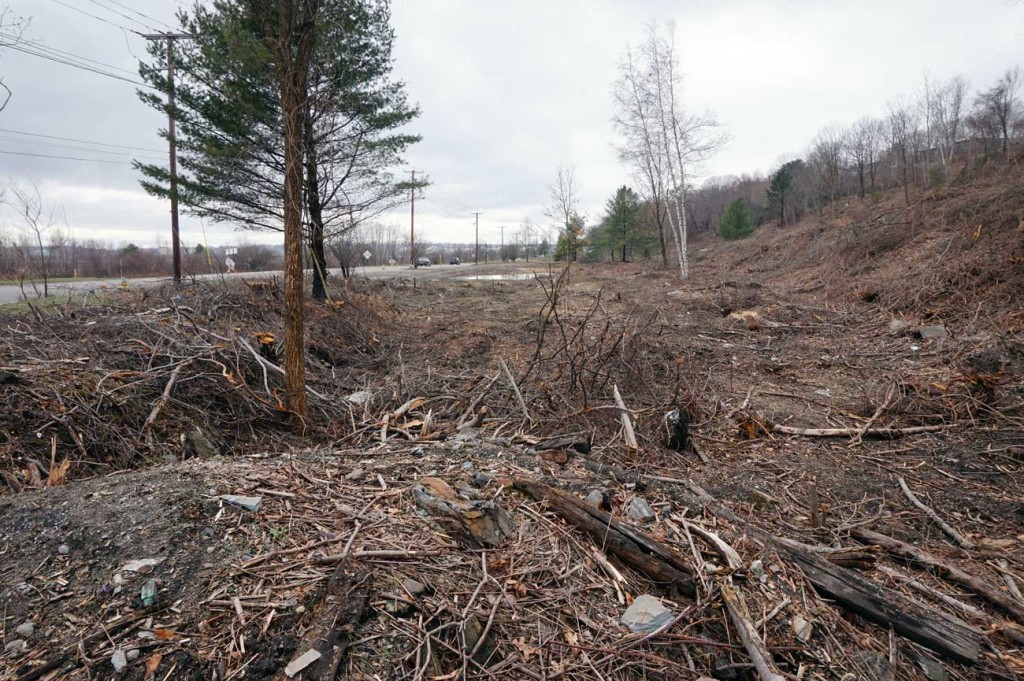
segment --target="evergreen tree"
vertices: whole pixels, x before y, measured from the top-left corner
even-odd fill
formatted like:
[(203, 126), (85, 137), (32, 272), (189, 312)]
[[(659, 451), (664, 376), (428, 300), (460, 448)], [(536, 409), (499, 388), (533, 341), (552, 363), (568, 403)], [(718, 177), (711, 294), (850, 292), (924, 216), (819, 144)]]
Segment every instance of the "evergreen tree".
[(785, 226), (786, 199), (791, 195), (795, 177), (803, 165), (803, 161), (798, 159), (784, 164), (769, 177), (769, 186), (767, 190), (768, 208), (769, 215), (776, 214), (779, 218), (779, 226)]
[(634, 231), (636, 227), (640, 210), (640, 203), (639, 198), (635, 191), (623, 185), (606, 204), (606, 214), (605, 221), (607, 228), (611, 249), (621, 251), (620, 261), (626, 262), (627, 248), (633, 245)]
[[(393, 40), (389, 0), (317, 0), (311, 51), (299, 100), (304, 103), (301, 134), (302, 194), (306, 219), (304, 234), (313, 262), (314, 297), (323, 298), (326, 269), (325, 240), (348, 230), (406, 200), (409, 183), (395, 178), (390, 170), (402, 163), (401, 154), (420, 138), (400, 131), (420, 113), (405, 100), (404, 84), (391, 78)], [(196, 3), (190, 12), (181, 12), (180, 21), (193, 40), (178, 42), (175, 116), (178, 127), (179, 170), (178, 197), (187, 212), (215, 221), (230, 222), (252, 229), (281, 230), (284, 212), (281, 188), (285, 170), (281, 99), (274, 57), (254, 2), (242, 0), (215, 0), (211, 3)], [(137, 162), (145, 190), (160, 196), (169, 196), (169, 174), (165, 167)], [(164, 93), (169, 86), (161, 70), (146, 67), (139, 73)], [(158, 110), (167, 111), (162, 94), (140, 91), (140, 98)], [(151, 50), (156, 61), (163, 58), (163, 46), (155, 42)]]
[(755, 228), (750, 207), (745, 199), (741, 198), (731, 202), (720, 221), (719, 233), (722, 237), (729, 240), (744, 239), (754, 233)]

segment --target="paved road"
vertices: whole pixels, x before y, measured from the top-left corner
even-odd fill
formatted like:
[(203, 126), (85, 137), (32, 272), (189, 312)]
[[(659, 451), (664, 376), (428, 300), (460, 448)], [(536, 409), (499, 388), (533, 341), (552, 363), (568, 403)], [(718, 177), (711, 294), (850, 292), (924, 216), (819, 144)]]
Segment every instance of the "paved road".
[[(354, 270), (353, 276), (378, 279), (385, 278), (415, 277), (419, 279), (433, 279), (480, 275), (499, 275), (504, 272), (515, 271), (526, 271), (527, 263), (511, 264), (496, 263), (487, 265), (463, 265), (459, 266), (437, 265), (427, 268), (414, 269), (408, 266), (359, 267)], [(121, 286), (123, 279), (117, 278), (51, 283), (49, 287), (51, 296), (64, 297), (70, 292), (76, 294), (107, 288), (115, 288)], [(0, 285), (0, 304), (16, 302), (23, 298), (22, 289), (16, 285)], [(169, 282), (169, 278), (164, 277), (127, 279), (128, 287), (147, 286)], [(280, 271), (225, 274), (224, 278), (263, 278), (283, 275)], [(25, 292), (31, 298), (36, 297), (32, 286), (26, 281)], [(198, 279), (219, 279), (222, 275), (199, 275)], [(37, 283), (38, 289), (41, 295), (42, 283)]]

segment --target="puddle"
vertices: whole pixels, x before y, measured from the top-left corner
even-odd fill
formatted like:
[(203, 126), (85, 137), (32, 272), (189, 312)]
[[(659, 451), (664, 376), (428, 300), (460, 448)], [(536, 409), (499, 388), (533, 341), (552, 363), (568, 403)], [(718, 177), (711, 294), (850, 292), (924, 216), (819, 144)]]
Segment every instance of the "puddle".
[[(533, 280), (536, 274), (532, 273), (493, 274), (484, 275), (464, 276), (456, 277), (456, 279), (466, 281), (503, 281), (526, 280)], [(546, 273), (537, 273), (537, 276), (546, 277), (551, 276)]]

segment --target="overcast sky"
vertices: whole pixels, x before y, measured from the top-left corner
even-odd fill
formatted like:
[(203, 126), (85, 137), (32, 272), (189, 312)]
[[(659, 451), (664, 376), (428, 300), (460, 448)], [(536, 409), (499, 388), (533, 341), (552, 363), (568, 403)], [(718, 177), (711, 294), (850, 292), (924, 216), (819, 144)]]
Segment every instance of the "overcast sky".
[[(915, 93), (926, 70), (934, 79), (965, 75), (974, 89), (986, 87), (1008, 68), (1024, 63), (1024, 3), (1013, 0), (728, 1), (582, 0), (395, 0), (392, 17), (397, 36), (395, 71), (423, 112), (411, 129), (424, 140), (407, 154), (408, 166), (427, 173), (432, 183), (416, 206), (417, 233), (428, 240), (472, 241), (472, 211), (481, 211), (481, 241), (497, 241), (501, 224), (515, 228), (525, 219), (543, 223), (549, 187), (559, 164), (574, 165), (581, 189), (583, 211), (598, 219), (605, 199), (630, 178), (615, 155), (610, 91), (623, 50), (642, 40), (645, 26), (653, 20), (674, 19), (686, 79), (685, 104), (694, 111), (713, 110), (732, 140), (707, 166), (707, 176), (770, 170), (780, 157), (801, 152), (819, 128), (882, 113), (886, 101)], [(152, 245), (169, 242), (169, 206), (144, 194), (129, 163), (131, 156), (166, 159), (166, 148), (157, 133), (167, 122), (136, 99), (134, 85), (9, 50), (0, 56), (0, 76), (15, 94), (0, 116), (0, 178), (37, 183), (48, 201), (62, 206), (76, 237)], [(145, 55), (144, 39), (122, 28), (146, 31), (175, 25), (176, 0), (0, 0), (31, 20), (26, 36), (44, 45), (96, 61), (133, 81), (138, 55)], [(182, 217), (183, 243), (234, 244), (241, 240), (276, 242), (280, 236), (247, 233)], [(129, 147), (106, 147), (16, 133), (32, 133)], [(108, 160), (101, 162), (17, 155), (12, 153)], [(408, 209), (387, 218), (407, 226)]]

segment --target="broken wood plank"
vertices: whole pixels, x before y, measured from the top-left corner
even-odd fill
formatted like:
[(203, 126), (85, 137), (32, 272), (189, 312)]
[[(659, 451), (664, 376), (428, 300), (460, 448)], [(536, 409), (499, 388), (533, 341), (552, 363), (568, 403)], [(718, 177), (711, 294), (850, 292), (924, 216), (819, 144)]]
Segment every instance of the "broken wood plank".
[(603, 549), (606, 553), (641, 572), (654, 581), (660, 583), (666, 588), (690, 597), (696, 594), (691, 568), (682, 555), (671, 548), (619, 521), (603, 511), (564, 491), (528, 479), (518, 479), (513, 482), (514, 488), (536, 500), (547, 502), (550, 509), (574, 526), (590, 535)]
[(1021, 623), (1024, 623), (1024, 604), (979, 578), (964, 571), (957, 567), (939, 559), (926, 550), (876, 532), (862, 528), (854, 528), (851, 532), (852, 536), (860, 541), (878, 545), (891, 554), (902, 558), (921, 567), (928, 569), (944, 579), (968, 588)]
[(779, 547), (798, 565), (818, 592), (827, 598), (831, 598), (848, 610), (885, 627), (891, 627), (898, 633), (940, 654), (969, 663), (977, 662), (981, 652), (982, 633), (964, 622), (909, 598), (893, 590), (881, 586), (851, 571), (833, 564), (815, 555), (778, 543)]
[(356, 628), (362, 619), (369, 599), (369, 573), (358, 567), (354, 567), (343, 561), (331, 576), (320, 604), (314, 612), (313, 624), (303, 637), (296, 649), (296, 655), (276, 677), (274, 681), (285, 681), (300, 675), (303, 681), (334, 681), (350, 644)]
[(613, 384), (613, 396), (620, 413), (621, 422), (623, 426), (626, 443), (631, 449), (637, 450), (639, 447), (636, 438), (631, 419), (630, 414), (618, 390), (617, 385)]

